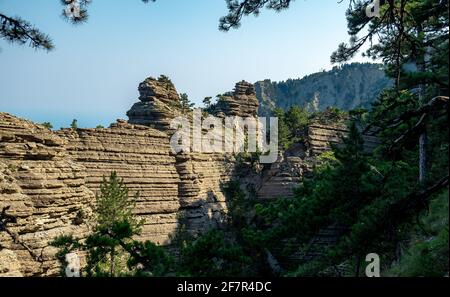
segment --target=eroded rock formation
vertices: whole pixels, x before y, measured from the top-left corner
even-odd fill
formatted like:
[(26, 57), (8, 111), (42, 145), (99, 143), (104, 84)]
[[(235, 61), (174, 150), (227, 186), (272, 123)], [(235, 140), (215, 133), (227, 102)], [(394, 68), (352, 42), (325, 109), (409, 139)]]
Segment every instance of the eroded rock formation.
[[(171, 155), (174, 160), (174, 166), (179, 180), (176, 185), (178, 190), (177, 196), (179, 205), (178, 218), (192, 233), (197, 233), (207, 229), (223, 221), (223, 214), (227, 209), (222, 187), (226, 183), (232, 178), (234, 167), (233, 157), (229, 154), (214, 153), (186, 152)], [(139, 85), (140, 102), (133, 105), (128, 114), (130, 123), (141, 124), (151, 127), (155, 127), (164, 132), (166, 143), (175, 130), (170, 128), (170, 123), (173, 118), (183, 115), (192, 123), (192, 112), (181, 109), (179, 96), (171, 82), (166, 79), (148, 78)], [(251, 84), (244, 82), (236, 84), (235, 95), (227, 97), (222, 114), (231, 115), (257, 115), (257, 100)], [(168, 147), (166, 152), (171, 153)]]
[[(312, 123), (308, 128), (308, 141), (310, 145), (311, 153), (315, 156), (317, 156), (324, 152), (332, 150), (332, 145), (336, 145), (341, 143), (341, 139), (347, 135), (348, 131), (347, 126), (343, 123), (330, 124)], [(364, 149), (367, 151), (372, 151), (376, 146), (380, 144), (379, 140), (377, 137), (366, 134), (363, 135), (364, 143)]]
[(257, 116), (259, 103), (256, 97), (255, 89), (253, 85), (245, 81), (240, 82), (236, 83), (234, 91), (222, 95), (220, 100), (217, 104), (213, 112), (217, 115), (235, 116), (244, 117), (253, 117)]
[[(49, 242), (58, 235), (72, 235), (82, 239), (88, 234), (95, 200), (102, 179), (114, 171), (123, 179), (131, 194), (140, 191), (135, 213), (145, 221), (140, 239), (166, 245), (182, 222), (192, 234), (198, 233), (222, 223), (227, 206), (222, 187), (235, 176), (245, 176), (241, 180), (245, 186), (251, 186), (258, 199), (268, 199), (291, 196), (293, 187), (297, 186), (302, 177), (311, 173), (315, 156), (331, 148), (329, 144), (339, 142), (338, 134), (346, 134), (346, 128), (341, 125), (310, 125), (308, 141), (280, 154), (278, 160), (259, 173), (247, 173), (235, 168), (235, 156), (229, 153), (213, 153), (187, 152), (176, 154), (171, 151), (170, 140), (173, 131), (170, 127), (171, 119), (182, 114), (179, 97), (173, 84), (165, 77), (157, 79), (149, 78), (139, 85), (140, 99), (128, 112), (129, 121), (119, 120), (108, 128), (84, 129), (64, 129), (54, 132), (28, 121), (20, 119), (5, 113), (0, 113), (0, 212), (4, 207), (7, 215), (15, 219), (5, 226), (0, 224), (0, 276), (57, 275), (59, 267), (54, 255), (55, 249), (49, 246)], [(244, 117), (257, 115), (258, 103), (253, 85), (243, 81), (236, 84), (234, 92), (223, 96), (214, 111), (215, 115)]]
[(137, 124), (149, 126), (161, 130), (169, 130), (170, 122), (176, 116), (181, 114), (180, 110), (181, 106), (178, 94), (172, 82), (167, 78), (162, 76), (158, 79), (150, 77), (146, 79), (139, 85), (138, 89), (140, 94), (139, 98), (140, 102), (135, 103), (127, 113), (130, 124)]
[(94, 199), (94, 194), (86, 186), (85, 168), (80, 164), (74, 162), (68, 158), (64, 140), (45, 128), (4, 113), (0, 113), (0, 211), (8, 206), (7, 214), (15, 218), (15, 222), (8, 223), (8, 231), (0, 232), (0, 275), (53, 275), (58, 273), (58, 263), (54, 256), (55, 250), (47, 244), (55, 237), (63, 234), (67, 235), (71, 234), (80, 238), (86, 236), (88, 229), (87, 225), (83, 218), (88, 219)]
[(164, 133), (154, 129), (138, 125), (132, 125), (124, 121), (118, 121), (109, 128), (93, 129), (63, 129), (57, 132), (60, 137), (67, 140), (66, 149), (70, 158), (75, 162), (83, 166), (86, 174), (86, 186), (95, 193), (99, 192), (100, 185), (104, 176), (108, 176), (112, 171), (116, 171), (129, 189), (131, 196), (139, 191), (139, 197), (136, 206), (136, 214), (144, 220), (141, 237), (162, 244), (167, 243), (168, 235), (175, 231), (177, 224), (177, 214), (180, 206), (178, 186), (180, 179), (175, 166), (175, 158), (171, 155), (168, 136)]

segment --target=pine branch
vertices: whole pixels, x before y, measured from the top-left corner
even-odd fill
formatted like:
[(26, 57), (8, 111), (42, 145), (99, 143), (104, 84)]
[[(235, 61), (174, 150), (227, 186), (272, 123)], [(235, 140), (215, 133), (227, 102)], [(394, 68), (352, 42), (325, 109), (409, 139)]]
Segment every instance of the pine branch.
[(229, 12), (225, 17), (220, 18), (219, 25), (219, 29), (222, 31), (228, 31), (232, 28), (238, 28), (240, 25), (242, 17), (252, 14), (256, 16), (259, 14), (261, 9), (265, 7), (276, 11), (280, 11), (288, 8), (292, 0), (230, 0), (226, 0)]
[(18, 17), (15, 18), (9, 17), (1, 13), (0, 14), (0, 37), (12, 43), (24, 44), (29, 43), (31, 47), (38, 49), (44, 49), (48, 51), (54, 48), (53, 44), (50, 38), (45, 34), (41, 32), (35, 27), (28, 22)]
[[(448, 108), (448, 104), (449, 98), (448, 96), (437, 96), (433, 98), (426, 104), (417, 109), (408, 111), (403, 113), (398, 117), (391, 120), (387, 122), (385, 128), (391, 128), (389, 129), (395, 128), (406, 122), (414, 117), (420, 116), (421, 118), (424, 114), (428, 114), (434, 111)], [(363, 132), (364, 134), (368, 133), (368, 135), (375, 135), (379, 133), (383, 128), (380, 128), (376, 130), (370, 131), (374, 125), (370, 124), (365, 128)]]
[(396, 218), (399, 215), (403, 214), (409, 211), (420, 211), (423, 207), (427, 205), (432, 195), (449, 185), (449, 175), (446, 175), (439, 180), (434, 184), (425, 189), (415, 193), (411, 194), (400, 201), (390, 206), (390, 212), (394, 215), (390, 217)]
[[(10, 17), (0, 12), (0, 38), (12, 43), (23, 45), (29, 43), (30, 46), (37, 49), (43, 49), (49, 51), (55, 48), (51, 39), (48, 35), (43, 33), (33, 25), (19, 17)], [(62, 16), (73, 24), (79, 24), (85, 22), (88, 17), (88, 13), (87, 6), (91, 4), (92, 0), (58, 0), (64, 8), (63, 9)], [(155, 0), (140, 0), (145, 3), (157, 1)]]

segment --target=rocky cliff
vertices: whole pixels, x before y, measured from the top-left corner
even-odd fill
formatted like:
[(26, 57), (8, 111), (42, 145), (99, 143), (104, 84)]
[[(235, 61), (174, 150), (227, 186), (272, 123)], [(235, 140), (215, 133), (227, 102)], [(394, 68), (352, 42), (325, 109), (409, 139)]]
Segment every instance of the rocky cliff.
[[(48, 246), (49, 240), (61, 234), (72, 234), (76, 237), (82, 238), (87, 234), (88, 230), (87, 220), (91, 211), (91, 206), (95, 196), (86, 185), (86, 171), (82, 165), (71, 160), (68, 155), (65, 140), (43, 127), (4, 113), (0, 113), (0, 211), (7, 207), (6, 213), (12, 217), (7, 229), (0, 233), (0, 275), (55, 275), (58, 271), (57, 262), (54, 256), (54, 249)], [(0, 230), (5, 229), (0, 225)]]
[[(148, 78), (139, 85), (140, 97), (128, 113), (130, 121), (119, 120), (108, 128), (84, 129), (64, 129), (54, 132), (34, 123), (0, 112), (0, 211), (4, 210), (4, 220), (0, 221), (0, 275), (44, 276), (57, 274), (59, 267), (54, 255), (55, 251), (49, 244), (52, 239), (61, 234), (83, 238), (87, 235), (94, 219), (92, 210), (95, 206), (95, 197), (103, 178), (116, 171), (132, 194), (139, 192), (135, 213), (145, 221), (140, 238), (162, 244), (170, 243), (171, 236), (182, 223), (191, 233), (196, 234), (222, 223), (227, 206), (222, 187), (236, 176), (261, 199), (271, 199), (290, 196), (302, 177), (311, 173), (314, 162), (314, 156), (330, 148), (331, 143), (338, 141), (337, 133), (346, 133), (345, 127), (329, 125), (312, 125), (309, 130), (309, 140), (279, 154), (277, 161), (259, 172), (249, 172), (236, 166), (235, 156), (231, 154), (190, 152), (175, 154), (171, 151), (170, 138), (174, 131), (169, 128), (171, 119), (182, 114), (178, 95), (170, 80)], [(258, 104), (253, 86), (245, 82), (238, 82), (234, 91), (224, 96), (214, 110), (217, 115), (246, 116), (257, 114)]]
[(287, 109), (291, 106), (295, 105), (308, 107), (311, 110), (323, 110), (330, 106), (338, 107), (343, 110), (348, 110), (359, 107), (370, 108), (372, 102), (376, 99), (378, 95), (384, 88), (389, 87), (392, 83), (385, 75), (381, 65), (377, 64), (363, 63), (354, 63), (335, 67), (329, 71), (324, 71), (312, 74), (299, 79), (290, 79), (280, 82), (276, 82), (268, 80), (259, 81), (255, 83), (256, 94), (261, 106), (258, 112), (262, 115), (266, 115), (270, 114), (272, 109), (276, 107)]
[(139, 102), (135, 103), (127, 113), (130, 124), (137, 124), (149, 126), (161, 130), (165, 130), (169, 129), (170, 121), (175, 117), (181, 114), (180, 107), (181, 109), (180, 99), (174, 85), (167, 77), (162, 76), (157, 79), (150, 77), (139, 84), (138, 90), (140, 94), (139, 98)]
[[(329, 124), (313, 123), (308, 128), (308, 140), (310, 147), (310, 151), (313, 156), (317, 156), (324, 152), (332, 150), (332, 145), (338, 145), (341, 141), (342, 137), (346, 136), (348, 132), (347, 127), (344, 123)], [(379, 145), (380, 143), (377, 137), (373, 136), (366, 134), (368, 135), (363, 135), (364, 143), (364, 149), (367, 151), (371, 151)]]
[(170, 148), (168, 136), (160, 131), (140, 125), (132, 125), (124, 121), (118, 121), (109, 128), (95, 129), (64, 129), (57, 132), (59, 136), (67, 141), (66, 149), (70, 159), (84, 167), (86, 186), (95, 193), (99, 192), (100, 184), (104, 176), (108, 176), (112, 171), (116, 171), (129, 189), (131, 196), (139, 191), (139, 197), (136, 206), (136, 214), (145, 220), (142, 229), (142, 238), (150, 238), (157, 243), (164, 244), (168, 239), (168, 235), (174, 231), (177, 225), (177, 213), (180, 207), (178, 186), (180, 179), (175, 166), (177, 161), (170, 153)]
[(256, 92), (253, 84), (243, 81), (236, 83), (234, 91), (222, 95), (217, 103), (212, 109), (212, 113), (219, 116), (221, 115), (232, 116), (248, 117), (252, 116), (253, 117), (257, 116), (259, 103), (256, 97)]

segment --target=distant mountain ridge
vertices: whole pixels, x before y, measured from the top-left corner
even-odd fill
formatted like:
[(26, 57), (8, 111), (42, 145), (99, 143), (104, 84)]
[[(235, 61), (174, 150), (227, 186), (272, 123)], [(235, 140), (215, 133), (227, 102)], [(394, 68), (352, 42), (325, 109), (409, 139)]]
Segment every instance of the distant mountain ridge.
[(287, 109), (293, 105), (305, 106), (312, 110), (324, 110), (329, 106), (333, 106), (345, 110), (350, 110), (358, 107), (369, 108), (383, 89), (392, 85), (392, 81), (385, 75), (382, 64), (365, 63), (353, 63), (333, 67), (333, 69), (308, 75), (300, 79), (290, 79), (280, 82), (274, 82), (268, 79), (256, 82), (255, 85), (256, 95), (260, 103), (259, 114), (266, 116), (270, 114), (272, 109), (276, 107)]

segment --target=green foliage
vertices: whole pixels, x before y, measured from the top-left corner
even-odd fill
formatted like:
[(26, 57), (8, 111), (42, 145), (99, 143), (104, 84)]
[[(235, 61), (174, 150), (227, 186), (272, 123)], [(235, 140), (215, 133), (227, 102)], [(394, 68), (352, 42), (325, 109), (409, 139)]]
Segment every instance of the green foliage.
[(18, 169), (17, 165), (13, 164), (8, 164), (7, 167), (11, 172), (16, 172)]
[(298, 106), (291, 106), (286, 112), (280, 108), (275, 108), (273, 111), (274, 116), (278, 118), (278, 140), (280, 145), (282, 149), (287, 149), (294, 143), (304, 140), (310, 116), (306, 109)]
[(142, 222), (137, 221), (133, 215), (133, 211), (137, 200), (139, 196), (138, 192), (132, 197), (129, 196), (128, 189), (124, 184), (123, 179), (119, 178), (116, 172), (112, 172), (110, 175), (108, 181), (104, 176), (100, 188), (100, 194), (96, 196), (96, 208), (98, 229), (99, 228), (111, 229), (115, 222), (129, 222), (133, 228), (133, 233), (137, 232)]
[(97, 219), (94, 231), (84, 241), (80, 241), (70, 236), (59, 236), (51, 244), (59, 249), (56, 256), (62, 265), (61, 272), (64, 276), (66, 264), (65, 254), (76, 251), (84, 251), (87, 255), (87, 265), (83, 269), (83, 276), (125, 276), (129, 275), (150, 276), (163, 276), (173, 270), (173, 261), (164, 248), (156, 245), (149, 241), (139, 242), (132, 238), (140, 234), (140, 226), (143, 222), (136, 219), (133, 214), (133, 210), (137, 196), (129, 197), (128, 190), (116, 173), (112, 172), (108, 180), (104, 177), (100, 190), (100, 195), (97, 195), (97, 205), (96, 209)]
[(44, 122), (42, 123), (41, 124), (41, 125), (48, 129), (51, 129), (49, 130), (53, 129), (53, 125), (49, 122)]
[[(279, 258), (298, 252), (305, 257), (287, 267), (286, 275), (294, 276), (333, 275), (331, 271), (341, 264), (348, 266), (346, 275), (359, 275), (362, 259), (368, 252), (375, 252), (381, 256), (383, 268), (387, 275), (418, 276), (448, 276), (448, 100), (439, 106), (431, 105), (435, 96), (448, 96), (448, 1), (422, 0), (385, 1), (379, 18), (368, 19), (364, 12), (365, 1), (356, 1), (346, 13), (351, 41), (347, 44), (341, 44), (331, 58), (333, 62), (343, 62), (351, 58), (368, 41), (378, 40), (369, 45), (366, 55), (382, 60), (387, 73), (395, 82), (394, 88), (383, 92), (368, 115), (360, 108), (347, 113), (333, 107), (309, 116), (302, 108), (274, 109), (274, 114), (279, 117), (279, 141), (282, 149), (288, 149), (292, 143), (302, 139), (305, 128), (311, 119), (326, 124), (342, 123), (351, 119), (348, 136), (332, 152), (321, 155), (313, 177), (304, 180), (294, 192), (294, 197), (259, 203), (248, 199), (236, 182), (230, 183), (225, 189), (229, 209), (228, 222), (223, 231), (212, 230), (195, 238), (188, 236), (180, 238), (180, 261), (176, 269), (179, 275), (200, 276), (212, 276), (261, 275), (266, 265), (265, 249)], [(79, 248), (88, 251), (88, 275), (114, 275), (129, 273), (163, 275), (172, 270), (170, 258), (158, 247), (150, 243), (137, 243), (131, 238), (138, 232), (127, 204), (118, 212), (115, 202), (105, 208), (95, 232), (82, 245), (68, 236), (55, 241), (63, 249), (57, 256), (61, 261), (65, 253)], [(300, 89), (308, 101), (312, 98), (320, 100), (316, 105), (325, 106), (322, 94), (334, 92), (317, 83), (327, 72), (308, 76), (312, 86), (309, 90), (299, 82), (291, 80), (275, 85), (268, 83), (270, 94), (265, 100), (273, 107), (272, 95), (284, 95), (286, 108), (293, 105), (292, 98), (299, 98)], [(253, 1), (228, 1), (230, 14), (221, 21), (222, 29), (238, 26), (242, 16), (257, 12), (264, 7), (275, 9), (288, 8), (290, 1), (257, 0)], [(373, 154), (365, 154), (360, 128), (367, 120), (382, 142)], [(308, 259), (317, 235), (333, 226), (335, 240)], [(374, 65), (372, 89), (366, 90), (362, 81), (359, 86), (367, 94), (378, 94), (389, 83), (384, 76), (379, 76), (380, 65)], [(354, 107), (353, 98), (345, 84), (338, 84), (333, 87), (346, 103), (339, 107), (347, 110)], [(419, 152), (427, 156), (427, 180), (418, 182)], [(346, 65), (329, 71), (327, 81), (332, 81), (337, 74), (360, 66)], [(105, 194), (113, 197), (126, 196), (117, 181)], [(418, 135), (428, 135), (428, 147), (418, 147)], [(181, 94), (182, 108), (188, 111), (191, 107), (187, 95)], [(350, 75), (342, 80), (355, 84), (363, 75)], [(430, 192), (427, 190), (446, 175), (447, 181)], [(127, 268), (116, 269), (121, 263), (121, 254), (126, 254)], [(356, 107), (368, 107), (369, 102), (365, 96), (359, 102)], [(242, 164), (248, 162), (249, 156), (241, 155)], [(222, 104), (220, 95), (216, 105)], [(399, 246), (403, 253), (398, 257)], [(309, 102), (299, 102), (306, 106)]]
[(276, 108), (273, 112), (274, 116), (278, 118), (278, 140), (279, 144), (282, 149), (287, 149), (290, 145), (291, 143), (289, 138), (290, 136), (290, 132), (288, 127), (286, 123), (285, 114), (284, 110), (280, 108)]
[(125, 268), (124, 252), (121, 245), (126, 241), (129, 241), (134, 234), (131, 225), (126, 221), (115, 221), (107, 227), (98, 225), (96, 231), (87, 238), (84, 247), (88, 252), (86, 272), (88, 276), (119, 276), (124, 274)]
[(59, 248), (55, 255), (56, 259), (60, 262), (61, 266), (60, 272), (61, 276), (65, 276), (65, 270), (67, 266), (69, 263), (66, 262), (66, 255), (74, 251), (76, 251), (82, 248), (82, 246), (79, 242), (78, 240), (74, 239), (72, 235), (61, 235), (50, 242), (50, 245)]
[(167, 253), (165, 249), (149, 241), (140, 242), (136, 241), (132, 241), (132, 243), (127, 245), (126, 251), (134, 251), (128, 260), (127, 264), (129, 269), (134, 272), (135, 275), (140, 276), (165, 276), (171, 273), (174, 268), (174, 262), (172, 257)]
[(329, 71), (314, 73), (298, 79), (288, 79), (284, 81), (277, 82), (269, 80), (259, 81), (255, 83), (256, 95), (260, 104), (259, 109), (259, 115), (268, 116), (272, 114), (272, 110), (277, 107), (287, 110), (292, 106), (296, 105), (306, 107), (311, 114), (318, 111), (322, 111), (328, 106), (333, 106), (346, 111), (356, 108), (365, 108), (369, 109), (380, 93), (385, 89), (391, 87), (393, 82), (391, 78), (387, 77), (384, 71), (384, 66), (380, 64), (364, 63), (351, 63), (335, 66)]
[(182, 251), (182, 261), (180, 265), (180, 275), (203, 277), (207, 276), (212, 277), (242, 276), (245, 275), (245, 269), (251, 259), (244, 254), (242, 248), (234, 243), (232, 240), (227, 238), (227, 236), (223, 231), (212, 229), (193, 241), (188, 243)]
[(96, 128), (98, 129), (102, 129), (105, 127), (102, 125), (97, 125)]
[(173, 86), (173, 83), (169, 77), (165, 75), (160, 75), (157, 80), (161, 83), (166, 84), (169, 86)]
[(76, 130), (78, 129), (77, 120), (78, 119), (73, 119), (70, 126), (71, 129)]
[(324, 111), (320, 111), (313, 114), (312, 119), (322, 124), (332, 124), (341, 123), (347, 119), (348, 119), (348, 117), (349, 113), (346, 112), (335, 107), (329, 106), (331, 107), (327, 107)]
[(449, 250), (449, 226), (448, 228), (449, 209), (448, 190), (437, 197), (430, 205), (430, 210), (420, 218), (419, 224), (413, 232), (412, 241), (394, 266), (385, 273), (390, 276), (399, 276), (414, 277), (433, 276), (438, 277), (448, 274)]
[(272, 9), (276, 11), (280, 11), (289, 7), (291, 0), (285, 0), (281, 1), (277, 0), (256, 0), (250, 1), (238, 0), (240, 1), (232, 0), (226, 0), (227, 5), (229, 12), (228, 14), (220, 19), (219, 29), (224, 31), (228, 31), (232, 28), (237, 28), (240, 26), (240, 22), (243, 16), (246, 16), (251, 14), (255, 15), (259, 14), (262, 8)]
[(206, 97), (203, 99), (203, 103), (205, 106), (205, 108), (209, 108), (211, 106), (212, 102), (212, 97)]
[(27, 21), (19, 17), (10, 17), (0, 13), (0, 22), (3, 24), (0, 27), (0, 38), (1, 38), (11, 43), (15, 43), (21, 45), (29, 43), (30, 46), (37, 49), (43, 49), (49, 51), (53, 49), (54, 47), (53, 43), (49, 36), (39, 31), (37, 28)]
[(180, 102), (182, 110), (182, 111), (186, 112), (187, 111), (191, 111), (193, 106), (194, 106), (194, 103), (190, 102), (188, 95), (185, 93), (181, 93), (180, 96)]
[(286, 123), (290, 132), (292, 140), (296, 142), (304, 138), (305, 130), (309, 123), (309, 114), (306, 109), (298, 106), (291, 106), (287, 111), (285, 115)]
[[(38, 49), (44, 49), (48, 51), (55, 49), (53, 43), (49, 36), (43, 33), (37, 28), (31, 24), (29, 22), (18, 17), (10, 17), (0, 13), (0, 23), (3, 23), (0, 27), (0, 38), (4, 39), (9, 42), (21, 45), (28, 44), (32, 47)], [(63, 6), (62, 13), (62, 17), (73, 24), (78, 24), (86, 22), (88, 18), (88, 7), (91, 3), (91, 0), (60, 0), (61, 5)], [(76, 8), (80, 9), (77, 14), (67, 13)], [(157, 0), (142, 0), (143, 3), (154, 2)]]
[(228, 217), (228, 223), (234, 228), (238, 230), (246, 226), (246, 220), (248, 212), (248, 203), (247, 198), (245, 194), (240, 187), (240, 183), (236, 181), (230, 181), (224, 188), (224, 193), (227, 197)]
[[(364, 154), (363, 140), (355, 121), (349, 125), (349, 132), (342, 145), (334, 148), (334, 152), (326, 153), (319, 158), (321, 164), (316, 170), (313, 178), (306, 180), (295, 190), (293, 198), (287, 198), (253, 206), (255, 216), (253, 220), (256, 224), (244, 226), (241, 230), (245, 242), (253, 244), (254, 248), (264, 247), (274, 251), (283, 251), (276, 256), (283, 257), (283, 252), (288, 254), (299, 250), (307, 255), (311, 239), (321, 230), (336, 225), (341, 231), (337, 235), (338, 241), (321, 252), (320, 256), (302, 263), (293, 270), (285, 271), (289, 275), (304, 276), (333, 274), (335, 269), (328, 269), (346, 261), (351, 276), (357, 269), (358, 259), (370, 252), (376, 251), (387, 263), (395, 259), (395, 252), (397, 244), (407, 239), (413, 221), (415, 210), (399, 212), (391, 206), (408, 199), (409, 195), (418, 189), (417, 178), (417, 169), (408, 162), (398, 160), (393, 162)], [(292, 250), (287, 249), (287, 241), (294, 240), (296, 248)], [(449, 230), (441, 227), (439, 232)]]
[[(90, 252), (88, 264), (88, 274), (94, 273), (100, 275), (106, 272), (101, 268), (109, 264), (109, 276), (117, 275), (116, 266), (120, 264), (120, 258), (123, 253), (121, 243), (125, 241), (130, 240), (132, 236), (139, 233), (139, 228), (143, 221), (137, 221), (133, 214), (133, 212), (139, 193), (136, 193), (134, 197), (129, 197), (128, 188), (124, 185), (123, 180), (118, 177), (116, 172), (112, 172), (108, 180), (104, 176), (100, 189), (100, 194), (96, 196), (97, 232), (92, 235), (86, 240), (86, 244)], [(103, 260), (109, 257), (108, 261)]]
[(172, 259), (163, 248), (149, 241), (140, 242), (132, 239), (133, 236), (138, 234), (130, 223), (126, 221), (118, 221), (113, 224), (110, 229), (100, 228), (86, 239), (84, 249), (88, 251), (88, 259), (86, 269), (88, 276), (124, 276), (128, 275), (145, 276), (165, 276), (172, 268)]
[(332, 165), (329, 163), (335, 163), (337, 160), (333, 151), (326, 151), (317, 156), (317, 161), (318, 159), (319, 163), (323, 164)]
[(235, 159), (235, 169), (239, 177), (243, 177), (249, 173), (249, 172), (258, 173), (260, 170), (260, 166), (259, 159), (261, 155), (261, 153), (258, 149), (257, 152), (253, 152), (251, 153), (247, 152), (243, 152), (236, 154)]

